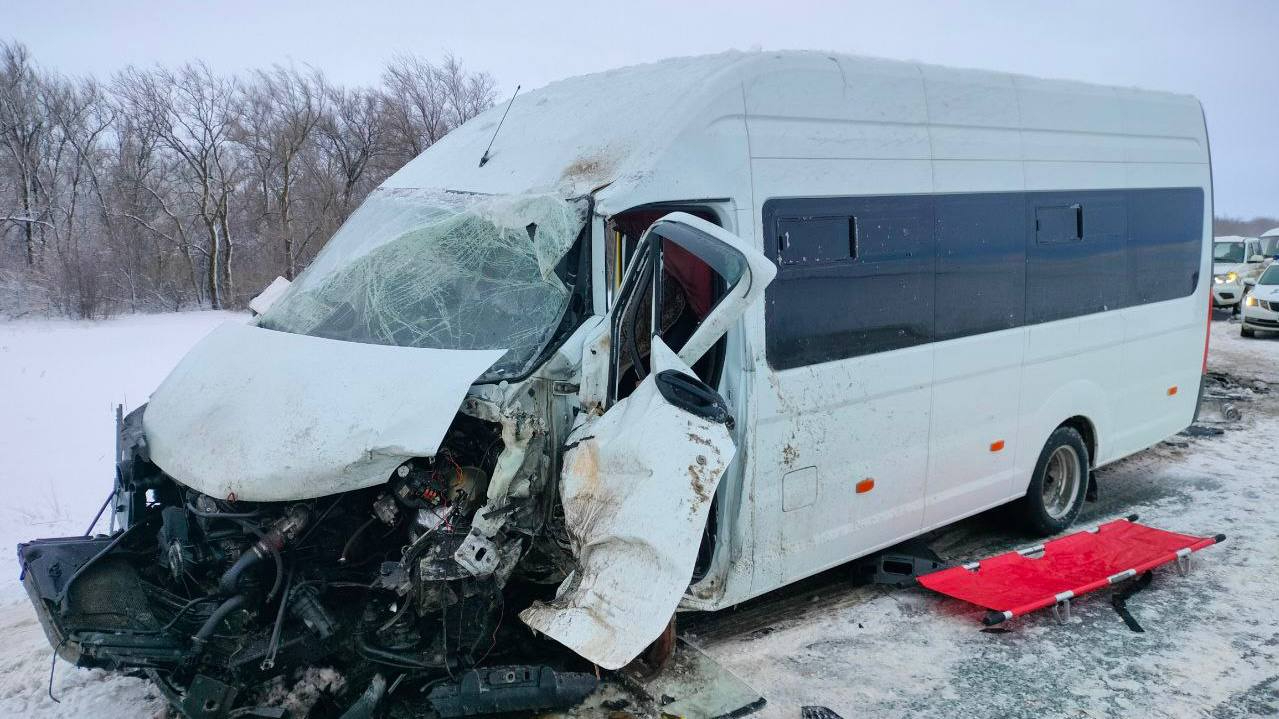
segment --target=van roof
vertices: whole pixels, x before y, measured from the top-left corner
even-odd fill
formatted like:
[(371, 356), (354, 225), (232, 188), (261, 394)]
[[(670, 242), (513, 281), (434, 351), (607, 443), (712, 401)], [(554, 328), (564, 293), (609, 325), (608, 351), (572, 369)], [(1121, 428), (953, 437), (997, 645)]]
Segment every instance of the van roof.
[[(870, 115), (877, 81), (945, 82), (957, 77), (980, 86), (1018, 92), (1013, 124), (1050, 133), (1078, 130), (1096, 135), (1121, 135), (1200, 140), (1190, 152), (1206, 154), (1200, 105), (1190, 96), (1109, 87), (976, 70), (958, 70), (914, 63), (807, 51), (735, 52), (671, 59), (565, 79), (517, 96), (494, 139), (507, 103), (503, 100), (447, 135), (385, 182), (388, 187), (424, 187), (486, 193), (554, 192), (566, 196), (582, 195), (612, 183), (609, 193), (656, 173), (660, 164), (700, 152), (732, 132), (741, 132), (743, 118), (759, 115), (761, 104), (750, 93), (773, 75), (765, 100), (779, 98), (777, 77), (799, 78), (802, 103), (838, 105), (842, 95), (858, 94), (868, 121), (900, 122), (890, 101)], [(935, 117), (947, 108), (928, 108), (919, 91), (920, 114), (906, 121), (916, 124), (943, 123)], [(994, 128), (994, 121), (971, 116), (948, 116), (943, 122)], [(490, 161), (482, 169), (478, 163), (491, 139)]]
[(1260, 237), (1279, 237), (1279, 227), (1275, 227), (1261, 234)]

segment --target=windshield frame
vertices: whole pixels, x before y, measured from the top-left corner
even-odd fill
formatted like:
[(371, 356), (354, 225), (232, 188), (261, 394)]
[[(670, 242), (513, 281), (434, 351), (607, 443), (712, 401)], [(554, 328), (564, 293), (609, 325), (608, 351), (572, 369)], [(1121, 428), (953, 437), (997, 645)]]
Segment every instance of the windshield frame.
[[(1271, 264), (1258, 278), (1256, 284), (1259, 286), (1272, 286), (1279, 285), (1279, 262)], [(1269, 277), (1272, 281), (1264, 281)]]
[(576, 275), (571, 285), (570, 296), (557, 326), (540, 349), (529, 361), (524, 372), (489, 380), (487, 373), (477, 380), (474, 384), (492, 384), (502, 381), (522, 381), (535, 374), (583, 323), (594, 314), (593, 297), (593, 239), (594, 197), (590, 193), (586, 195), (567, 198), (569, 202), (585, 200), (586, 205), (585, 220), (577, 238), (557, 266), (557, 274), (562, 281), (569, 282), (561, 273), (561, 268), (567, 270), (570, 264), (574, 265)]

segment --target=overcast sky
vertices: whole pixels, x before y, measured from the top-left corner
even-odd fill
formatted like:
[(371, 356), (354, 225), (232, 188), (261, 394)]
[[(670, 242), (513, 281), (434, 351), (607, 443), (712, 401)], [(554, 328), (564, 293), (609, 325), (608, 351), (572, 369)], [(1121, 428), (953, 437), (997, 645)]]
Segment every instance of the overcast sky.
[(109, 74), (129, 64), (177, 63), (199, 57), (218, 70), (233, 71), (291, 62), (313, 65), (346, 84), (374, 84), (386, 58), (408, 50), (434, 59), (452, 51), (472, 68), (492, 72), (503, 96), (518, 83), (528, 90), (562, 77), (668, 57), (736, 49), (820, 49), (1183, 92), (1199, 96), (1206, 109), (1213, 153), (1217, 214), (1279, 216), (1279, 3), (1271, 0), (1034, 2), (1030, 0), (975, 2), (819, 2), (810, 0), (641, 2), (637, 1), (412, 2), (397, 3), (308, 0), (133, 1), (85, 2), (0, 0), (0, 37), (27, 43), (42, 66), (69, 74)]

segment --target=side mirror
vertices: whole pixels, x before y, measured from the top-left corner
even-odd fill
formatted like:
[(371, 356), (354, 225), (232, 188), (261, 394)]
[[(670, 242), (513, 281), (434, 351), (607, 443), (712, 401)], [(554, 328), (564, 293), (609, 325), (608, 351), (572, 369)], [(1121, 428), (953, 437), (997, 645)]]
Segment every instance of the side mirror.
[(1250, 257), (1249, 260), (1250, 263), (1259, 263), (1265, 261), (1265, 256), (1257, 254)]
[(259, 316), (265, 313), (287, 290), (291, 282), (283, 277), (277, 276), (263, 291), (249, 302), (249, 307), (253, 315)]

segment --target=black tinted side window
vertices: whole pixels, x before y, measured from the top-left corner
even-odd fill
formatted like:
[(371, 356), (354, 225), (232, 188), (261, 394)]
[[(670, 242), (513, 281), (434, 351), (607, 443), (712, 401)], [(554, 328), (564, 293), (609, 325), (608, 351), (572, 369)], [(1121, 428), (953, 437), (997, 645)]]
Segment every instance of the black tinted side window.
[(1204, 196), (1200, 188), (929, 195), (769, 200), (764, 206), (765, 245), (780, 271), (766, 294), (767, 355), (771, 367), (784, 369), (1111, 310), (1192, 295), (1198, 282), (1203, 245)]
[(777, 218), (777, 258), (781, 265), (807, 264), (852, 259), (856, 254), (856, 222), (854, 217), (848, 216), (786, 216)]
[(1130, 304), (1141, 304), (1179, 298), (1192, 294), (1199, 280), (1200, 266), (1203, 249), (1203, 191), (1199, 188), (1133, 190), (1128, 192), (1128, 266), (1134, 280), (1129, 286)]
[(1026, 225), (1023, 193), (991, 193), (967, 195), (940, 195), (936, 200), (937, 255), (936, 273), (936, 340), (944, 340), (1021, 326), (1024, 320), (1026, 278), (1025, 249)]
[(933, 199), (929, 196), (770, 200), (764, 206), (764, 225), (775, 249), (772, 256), (780, 271), (766, 293), (767, 355), (772, 366), (782, 369), (901, 348), (932, 341), (934, 321), (934, 278)]
[[(1066, 193), (1031, 193), (1027, 199), (1027, 215), (1038, 229), (1026, 240), (1026, 323), (1039, 323), (1121, 308), (1127, 304), (1125, 243), (1127, 218), (1125, 191), (1081, 191)], [(1050, 231), (1045, 229), (1044, 217), (1053, 218)]]
[(1068, 205), (1037, 205), (1034, 210), (1036, 243), (1044, 244), (1083, 240), (1083, 207), (1077, 203)]

